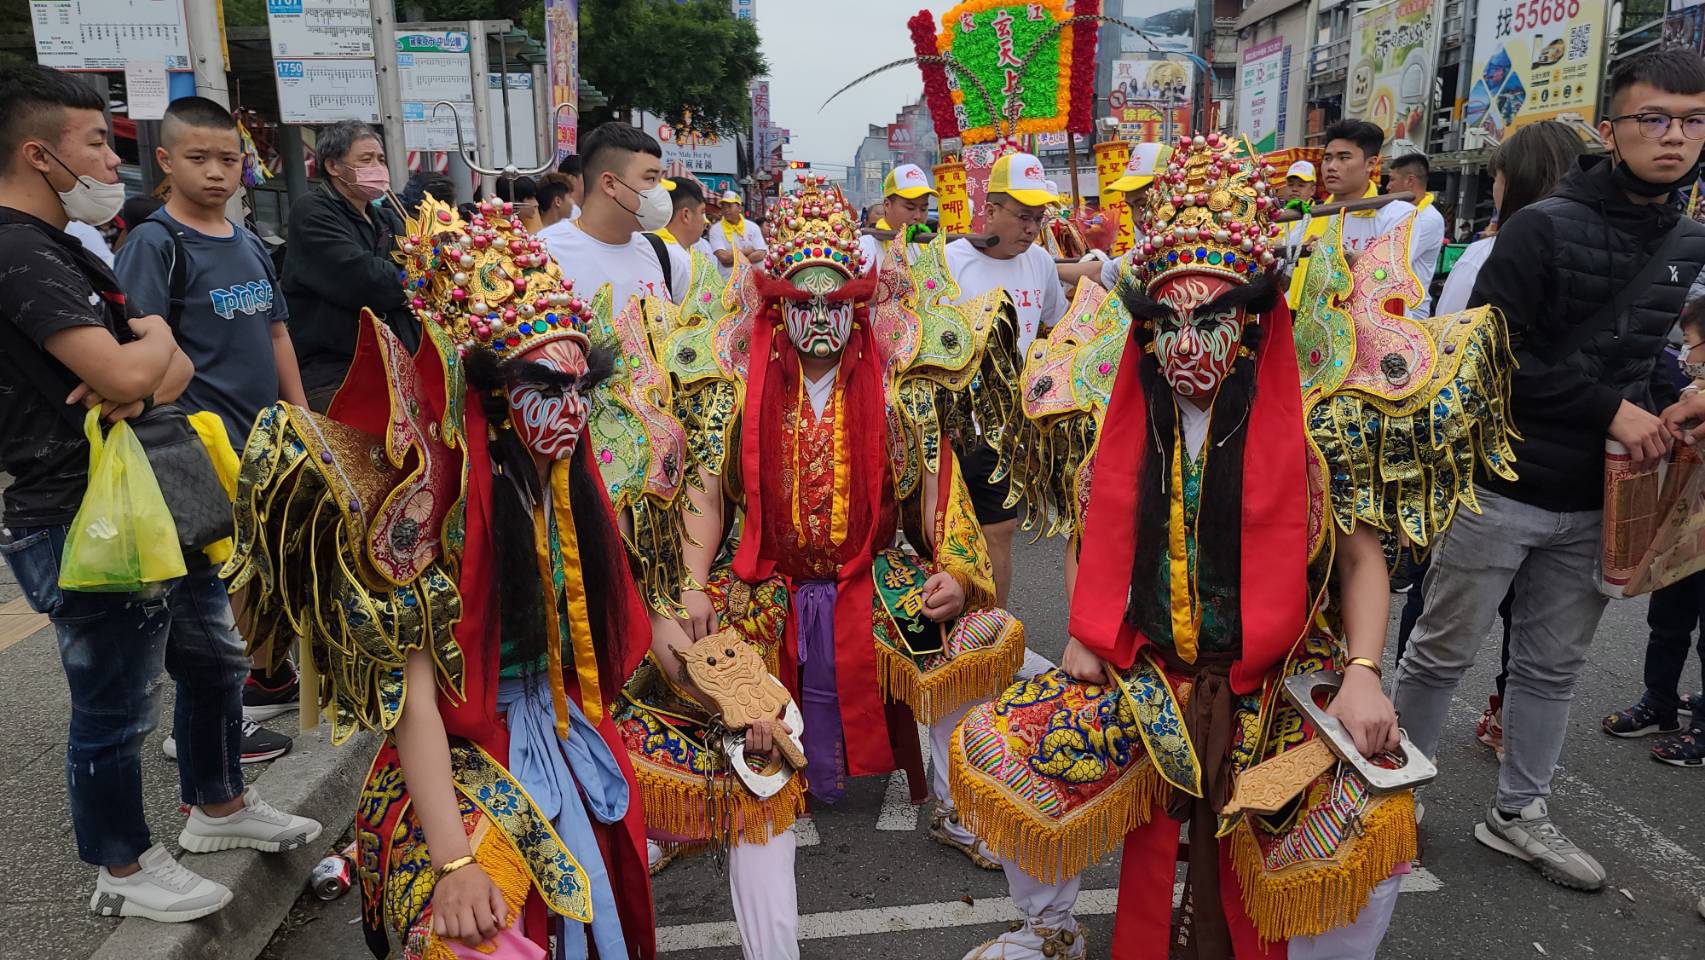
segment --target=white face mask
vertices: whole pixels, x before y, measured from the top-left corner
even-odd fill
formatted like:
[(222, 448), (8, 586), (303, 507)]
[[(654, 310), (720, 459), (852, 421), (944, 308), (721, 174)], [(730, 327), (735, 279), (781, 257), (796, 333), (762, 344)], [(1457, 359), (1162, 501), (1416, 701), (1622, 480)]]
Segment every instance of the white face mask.
[(628, 190), (636, 194), (640, 201), (638, 208), (632, 211), (638, 220), (641, 231), (655, 231), (666, 227), (673, 217), (673, 202), (668, 191), (660, 184), (642, 191), (634, 189), (619, 178), (615, 180)]
[(1684, 376), (1692, 380), (1705, 379), (1705, 362), (1690, 362), (1688, 358), (1698, 346), (1689, 347), (1683, 344), (1678, 359), (1680, 368)]
[[(109, 184), (100, 182), (86, 175), (77, 175), (52, 152), (46, 151), (51, 158), (75, 178), (75, 183), (69, 190), (56, 192), (68, 217), (96, 226), (109, 222), (118, 214), (126, 199), (126, 190), (122, 181)], [(43, 173), (43, 177), (52, 187), (52, 183)]]

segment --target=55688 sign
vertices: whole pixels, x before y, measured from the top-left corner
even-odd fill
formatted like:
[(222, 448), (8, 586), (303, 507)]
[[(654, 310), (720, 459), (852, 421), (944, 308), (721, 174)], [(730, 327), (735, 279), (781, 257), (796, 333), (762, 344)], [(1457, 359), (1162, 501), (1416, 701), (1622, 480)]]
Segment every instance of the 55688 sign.
[(1496, 15), (1496, 37), (1502, 39), (1514, 33), (1565, 22), (1581, 15), (1582, 0), (1525, 0), (1519, 3), (1502, 7)]

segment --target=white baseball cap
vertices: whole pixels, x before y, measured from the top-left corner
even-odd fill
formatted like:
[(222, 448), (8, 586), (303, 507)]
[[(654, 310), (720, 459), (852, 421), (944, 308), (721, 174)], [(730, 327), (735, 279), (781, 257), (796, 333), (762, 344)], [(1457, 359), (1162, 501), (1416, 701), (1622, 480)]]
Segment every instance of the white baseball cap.
[(720, 198), (720, 203), (730, 203), (743, 204), (742, 196), (731, 190), (724, 192)]
[(1310, 161), (1300, 160), (1293, 163), (1288, 169), (1286, 175), (1287, 179), (1296, 178), (1311, 183), (1316, 181), (1316, 169)]
[(885, 178), (883, 197), (896, 196), (908, 199), (914, 199), (936, 193), (921, 167), (916, 164), (902, 164), (892, 169)]
[(998, 158), (992, 168), (987, 190), (988, 194), (1005, 194), (1027, 206), (1040, 207), (1055, 202), (1056, 192), (1043, 176), (1044, 168), (1039, 159), (1028, 153), (1012, 153)]
[(1144, 142), (1136, 145), (1132, 150), (1126, 167), (1122, 176), (1107, 187), (1110, 191), (1129, 192), (1147, 187), (1170, 159), (1172, 148), (1168, 145), (1156, 142)]

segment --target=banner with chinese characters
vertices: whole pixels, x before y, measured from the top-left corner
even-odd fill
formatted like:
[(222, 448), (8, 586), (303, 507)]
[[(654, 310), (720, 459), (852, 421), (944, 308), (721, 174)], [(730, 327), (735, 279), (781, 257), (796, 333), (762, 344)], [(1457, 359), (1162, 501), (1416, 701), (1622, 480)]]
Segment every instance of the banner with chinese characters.
[(949, 233), (968, 233), (971, 229), (972, 221), (965, 164), (958, 162), (947, 162), (935, 166), (933, 170), (935, 176), (938, 196), (940, 230)]
[(1123, 195), (1114, 193), (1110, 188), (1111, 184), (1122, 176), (1129, 159), (1130, 144), (1122, 139), (1098, 142), (1093, 148), (1097, 174), (1098, 194), (1101, 208), (1108, 216), (1117, 216), (1115, 240), (1111, 251), (1113, 256), (1118, 256), (1130, 249), (1134, 242), (1134, 216), (1131, 206), (1124, 201)]
[(1494, 139), (1502, 139), (1509, 132), (1531, 122), (1572, 115), (1587, 123), (1596, 119), (1606, 10), (1605, 0), (1494, 0), (1479, 9), (1471, 79), (1464, 117), (1467, 127), (1487, 130)]
[[(1077, 100), (1093, 99), (1094, 25), (1061, 29), (1059, 25), (1072, 16), (1068, 0), (1032, 0), (1028, 3), (997, 0), (967, 0), (942, 15), (937, 45), (940, 53), (965, 68), (945, 70), (960, 134), (966, 144), (990, 141), (1005, 133), (1027, 134), (1063, 131), (1073, 119), (1074, 89), (1084, 87)], [(1085, 64), (1074, 73), (1074, 47), (1084, 47)], [(1086, 131), (1092, 123), (1093, 108), (1085, 103), (1080, 110)], [(1079, 0), (1078, 7), (1099, 7)]]
[[(578, 0), (544, 0), (550, 98), (548, 105), (554, 116), (556, 153), (560, 157), (578, 153)], [(561, 114), (555, 114), (557, 107), (567, 104)]]
[(1351, 65), (1346, 87), (1346, 116), (1372, 121), (1385, 132), (1390, 155), (1425, 150), (1433, 88), (1440, 4), (1432, 0), (1396, 0), (1359, 13), (1353, 22)]
[(1290, 49), (1282, 36), (1243, 50), (1238, 81), (1237, 123), (1256, 150), (1266, 152), (1280, 147), (1284, 135), (1285, 103), (1288, 92), (1288, 69), (1290, 61)]

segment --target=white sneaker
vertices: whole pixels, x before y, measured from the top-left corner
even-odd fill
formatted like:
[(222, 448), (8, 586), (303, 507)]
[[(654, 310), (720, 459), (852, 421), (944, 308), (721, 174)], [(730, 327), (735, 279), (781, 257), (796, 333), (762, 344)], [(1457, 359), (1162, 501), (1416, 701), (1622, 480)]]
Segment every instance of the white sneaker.
[(254, 787), (245, 790), (243, 808), (224, 818), (206, 816), (201, 807), (193, 807), (179, 838), (180, 847), (189, 852), (204, 853), (241, 848), (255, 849), (265, 852), (281, 852), (295, 849), (310, 843), (320, 835), (322, 827), (317, 821), (278, 810), (260, 799)]
[(1530, 863), (1549, 881), (1569, 888), (1591, 892), (1603, 889), (1607, 874), (1598, 862), (1565, 837), (1552, 821), (1545, 798), (1535, 798), (1517, 816), (1507, 816), (1495, 804), (1489, 805), (1485, 818), (1475, 826), (1475, 838), (1486, 846)]
[(232, 891), (187, 869), (179, 863), (160, 844), (154, 844), (138, 858), (141, 870), (123, 878), (113, 877), (105, 867), (99, 868), (96, 888), (90, 902), (90, 909), (95, 915), (113, 917), (139, 917), (161, 922), (187, 922), (212, 914), (227, 905), (233, 898)]

